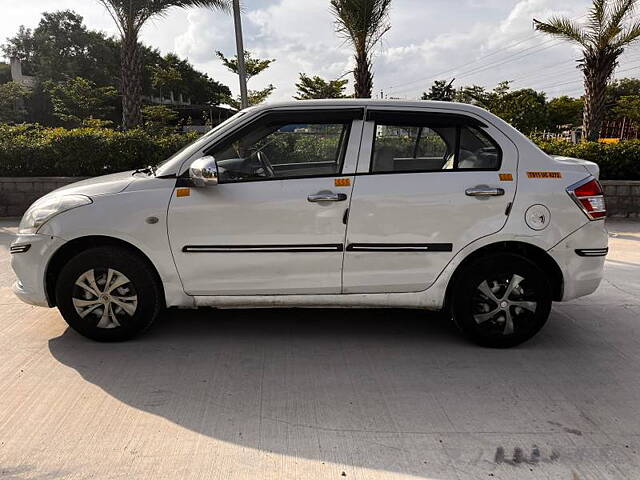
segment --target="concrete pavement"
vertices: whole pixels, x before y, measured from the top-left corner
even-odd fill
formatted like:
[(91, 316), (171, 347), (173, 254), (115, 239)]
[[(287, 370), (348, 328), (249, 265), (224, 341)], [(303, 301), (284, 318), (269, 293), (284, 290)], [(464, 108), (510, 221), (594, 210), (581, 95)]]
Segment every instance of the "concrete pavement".
[(466, 343), (451, 325), (421, 311), (380, 310), (170, 311), (143, 339), (121, 344), (95, 344), (69, 330), (57, 311), (26, 306), (11, 295), (8, 245), (16, 222), (0, 222), (0, 478), (17, 479), (314, 479), (633, 479), (640, 478), (640, 223), (610, 221), (612, 251), (606, 265), (606, 280), (594, 296), (555, 306), (549, 323), (536, 339), (514, 350), (486, 350)]

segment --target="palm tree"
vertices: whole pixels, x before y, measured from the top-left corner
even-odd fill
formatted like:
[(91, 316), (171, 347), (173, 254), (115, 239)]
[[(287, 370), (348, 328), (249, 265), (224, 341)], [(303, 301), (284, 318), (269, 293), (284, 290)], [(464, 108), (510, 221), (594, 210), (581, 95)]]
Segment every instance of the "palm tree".
[(598, 140), (605, 111), (605, 99), (606, 87), (618, 63), (618, 59), (623, 52), (624, 48), (640, 37), (640, 21), (627, 22), (638, 0), (593, 0), (593, 5), (589, 12), (586, 25), (565, 17), (553, 17), (545, 23), (534, 19), (536, 29), (554, 36), (562, 38), (579, 45), (582, 50), (582, 57), (578, 61), (578, 67), (584, 74), (585, 97), (583, 118), (585, 135), (588, 140)]
[(149, 19), (165, 14), (168, 9), (172, 7), (186, 8), (191, 7), (209, 7), (229, 11), (231, 0), (98, 0), (107, 10), (117, 25), (121, 38), (121, 85), (124, 128), (132, 128), (142, 123), (141, 108), (142, 104), (142, 60), (139, 45), (139, 38), (140, 30)]
[(336, 31), (354, 46), (356, 66), (354, 71), (355, 83), (355, 98), (371, 98), (373, 86), (372, 59), (372, 51), (387, 31), (391, 28), (389, 23), (388, 16), (391, 0), (331, 0), (331, 9), (336, 18)]

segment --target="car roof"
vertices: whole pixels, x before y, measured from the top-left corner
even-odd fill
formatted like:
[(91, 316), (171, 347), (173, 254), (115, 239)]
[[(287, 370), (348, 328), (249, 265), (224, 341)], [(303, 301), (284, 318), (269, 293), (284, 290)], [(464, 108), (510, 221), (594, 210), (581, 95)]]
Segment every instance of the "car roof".
[(251, 108), (257, 110), (277, 108), (296, 108), (305, 107), (322, 108), (345, 107), (366, 107), (405, 108), (438, 109), (454, 110), (487, 114), (486, 110), (473, 105), (463, 103), (423, 100), (425, 101), (407, 100), (386, 100), (346, 98), (344, 99), (299, 100), (274, 102), (267, 102)]

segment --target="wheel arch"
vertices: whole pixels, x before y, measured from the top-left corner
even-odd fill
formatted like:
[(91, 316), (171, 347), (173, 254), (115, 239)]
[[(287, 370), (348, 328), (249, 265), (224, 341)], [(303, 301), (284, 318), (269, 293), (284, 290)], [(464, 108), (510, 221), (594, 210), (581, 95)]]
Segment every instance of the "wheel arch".
[(69, 241), (64, 244), (54, 253), (47, 266), (45, 273), (45, 290), (48, 302), (51, 307), (56, 306), (55, 295), (55, 289), (58, 277), (65, 264), (72, 258), (79, 253), (89, 248), (108, 246), (113, 246), (125, 249), (139, 256), (151, 269), (160, 288), (163, 304), (166, 304), (166, 296), (164, 284), (156, 267), (147, 255), (137, 247), (126, 241), (118, 238), (98, 235), (99, 236), (89, 236), (79, 237)]
[(474, 251), (465, 258), (456, 268), (448, 283), (445, 298), (445, 312), (450, 310), (453, 288), (460, 275), (469, 264), (478, 259), (491, 254), (500, 253), (514, 253), (519, 254), (532, 261), (545, 272), (551, 284), (552, 290), (552, 297), (554, 301), (559, 301), (562, 299), (564, 290), (564, 277), (561, 268), (553, 258), (546, 251), (539, 247), (529, 243), (516, 241), (503, 241), (486, 245)]

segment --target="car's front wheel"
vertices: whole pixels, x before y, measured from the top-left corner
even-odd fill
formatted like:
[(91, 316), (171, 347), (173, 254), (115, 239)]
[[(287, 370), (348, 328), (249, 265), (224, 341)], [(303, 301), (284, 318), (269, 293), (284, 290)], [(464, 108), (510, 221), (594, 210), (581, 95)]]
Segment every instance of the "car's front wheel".
[(505, 253), (491, 255), (473, 261), (462, 270), (454, 286), (452, 308), (455, 323), (464, 334), (473, 341), (484, 346), (496, 348), (503, 348), (515, 346), (531, 338), (540, 331), (548, 319), (552, 302), (551, 288), (544, 272), (532, 262), (521, 255)]
[(79, 333), (91, 339), (99, 341), (120, 341), (133, 338), (149, 328), (157, 316), (162, 306), (162, 295), (153, 270), (142, 258), (127, 249), (109, 246), (92, 248), (82, 252), (73, 258), (62, 268), (56, 284), (56, 301), (61, 314), (70, 326)]

